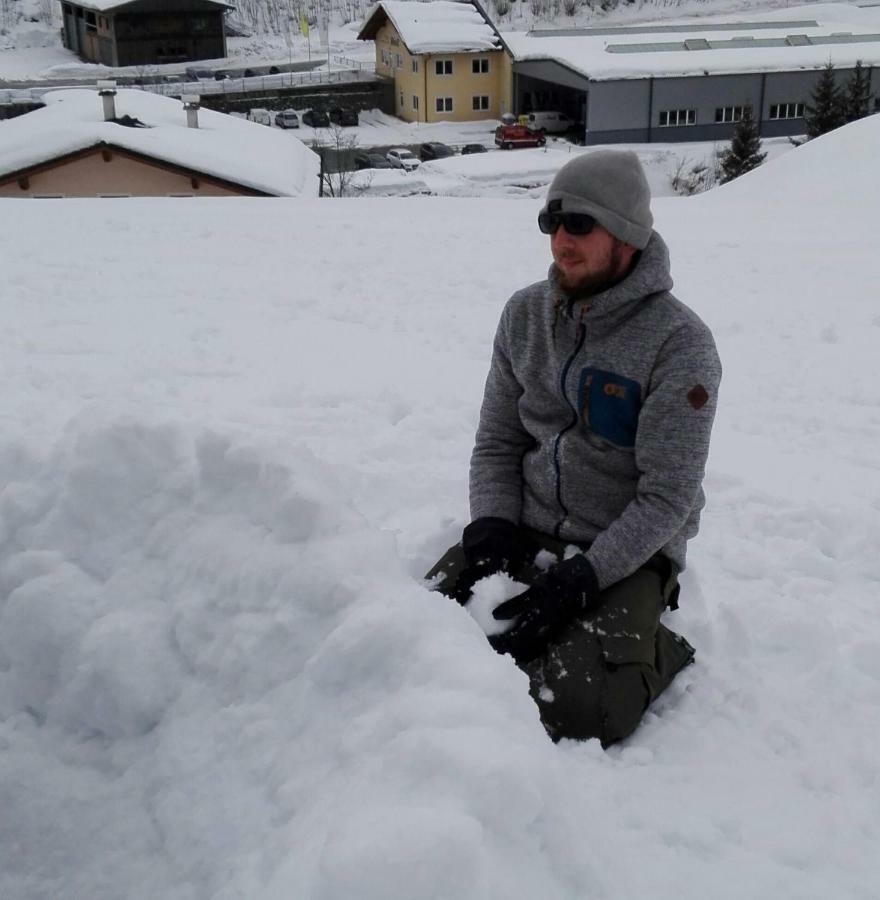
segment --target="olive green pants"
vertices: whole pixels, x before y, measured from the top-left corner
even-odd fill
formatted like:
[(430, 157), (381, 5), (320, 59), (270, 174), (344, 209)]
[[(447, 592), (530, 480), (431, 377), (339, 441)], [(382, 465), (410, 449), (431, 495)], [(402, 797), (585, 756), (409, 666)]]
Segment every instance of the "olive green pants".
[[(530, 679), (530, 692), (539, 710), (541, 719), (552, 740), (599, 738), (604, 748), (628, 736), (635, 730), (648, 706), (669, 685), (677, 673), (694, 660), (694, 648), (659, 621), (666, 606), (675, 607), (678, 593), (677, 574), (669, 560), (659, 554), (630, 576), (602, 591), (600, 607), (587, 618), (574, 620), (553, 639), (543, 655), (523, 666)], [(457, 598), (462, 590), (459, 581), (467, 566), (460, 543), (449, 549), (427, 576), (441, 593)], [(546, 551), (561, 559), (567, 544), (541, 533), (523, 529), (530, 543), (527, 563), (515, 567), (510, 576), (528, 585), (541, 572), (532, 562), (539, 551)]]

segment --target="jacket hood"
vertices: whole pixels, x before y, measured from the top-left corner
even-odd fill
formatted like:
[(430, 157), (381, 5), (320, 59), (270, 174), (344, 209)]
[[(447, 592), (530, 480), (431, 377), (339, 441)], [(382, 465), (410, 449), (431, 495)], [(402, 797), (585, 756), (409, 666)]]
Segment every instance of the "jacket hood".
[(640, 253), (634, 268), (624, 279), (606, 290), (591, 296), (571, 298), (559, 285), (559, 274), (555, 263), (551, 264), (548, 275), (556, 305), (572, 318), (587, 315), (592, 318), (616, 313), (634, 302), (642, 301), (651, 294), (670, 291), (673, 285), (670, 269), (669, 251), (664, 239), (653, 230), (645, 248)]

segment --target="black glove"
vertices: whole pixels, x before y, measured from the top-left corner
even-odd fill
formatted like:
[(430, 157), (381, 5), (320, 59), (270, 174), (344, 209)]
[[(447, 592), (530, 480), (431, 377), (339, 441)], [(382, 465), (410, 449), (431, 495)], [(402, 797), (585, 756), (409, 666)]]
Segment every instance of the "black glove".
[(497, 517), (483, 517), (475, 520), (464, 528), (461, 544), (469, 567), (481, 566), (495, 573), (515, 563), (521, 555), (519, 528), (509, 520)]
[(457, 581), (455, 596), (459, 603), (465, 604), (470, 597), (473, 586), (481, 579), (503, 570), (508, 572), (521, 564), (525, 554), (524, 543), (518, 526), (508, 520), (498, 517), (480, 517), (464, 528), (461, 543), (467, 566), (462, 572)]
[(596, 574), (585, 556), (578, 554), (553, 566), (536, 579), (528, 590), (501, 604), (492, 612), (496, 620), (507, 620), (518, 617), (512, 628), (503, 634), (491, 636), (488, 640), (498, 653), (510, 653), (519, 664), (527, 663), (543, 653), (552, 637), (571, 621), (592, 611), (600, 605), (600, 592)]

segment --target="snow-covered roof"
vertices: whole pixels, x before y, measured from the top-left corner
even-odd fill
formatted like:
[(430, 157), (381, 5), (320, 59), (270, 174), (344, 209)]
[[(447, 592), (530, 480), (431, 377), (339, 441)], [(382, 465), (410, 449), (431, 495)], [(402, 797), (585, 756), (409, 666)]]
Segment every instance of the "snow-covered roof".
[(816, 70), (831, 62), (837, 67), (850, 67), (860, 60), (866, 65), (880, 64), (880, 9), (824, 4), (757, 15), (753, 11), (739, 22), (731, 16), (667, 23), (660, 30), (654, 25), (640, 27), (583, 29), (567, 34), (562, 31), (501, 34), (516, 62), (553, 60), (595, 81), (625, 78), (658, 77), (774, 71)]
[[(107, 12), (123, 6), (131, 6), (136, 4), (139, 0), (71, 0), (73, 5), (100, 12)], [(197, 7), (205, 5), (221, 7), (225, 9), (233, 9), (234, 5), (224, 0), (198, 0), (190, 6)]]
[(368, 14), (358, 36), (363, 39), (372, 39), (387, 17), (411, 53), (424, 53), (475, 52), (500, 49), (501, 43), (495, 30), (480, 11), (468, 0), (457, 2), (453, 0), (433, 0), (429, 2), (410, 2), (406, 0), (381, 0)]
[(0, 176), (39, 165), (59, 157), (102, 144), (112, 145), (276, 196), (315, 196), (318, 189), (319, 156), (286, 132), (206, 109), (199, 109), (199, 128), (188, 128), (186, 114), (180, 101), (140, 90), (119, 89), (115, 98), (117, 117), (130, 116), (150, 127), (131, 127), (104, 121), (102, 101), (95, 89), (67, 89), (44, 94), (45, 108), (0, 123)]

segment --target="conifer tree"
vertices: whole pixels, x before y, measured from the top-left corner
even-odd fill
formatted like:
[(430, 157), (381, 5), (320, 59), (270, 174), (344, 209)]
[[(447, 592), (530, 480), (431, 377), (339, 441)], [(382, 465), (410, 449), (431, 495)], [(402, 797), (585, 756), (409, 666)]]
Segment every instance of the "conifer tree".
[(806, 106), (805, 122), (808, 139), (812, 139), (835, 129), (844, 123), (843, 108), (841, 93), (835, 82), (833, 62), (829, 61), (822, 71), (811, 96), (812, 103)]
[(870, 80), (862, 65), (859, 59), (844, 89), (843, 102), (843, 115), (845, 124), (864, 117), (868, 115), (871, 95), (871, 89)]
[(766, 157), (766, 153), (761, 153), (761, 144), (757, 124), (754, 119), (750, 105), (743, 108), (743, 116), (736, 126), (730, 147), (724, 151), (720, 159), (721, 175), (720, 179), (721, 183), (727, 183), (737, 177), (759, 166)]

